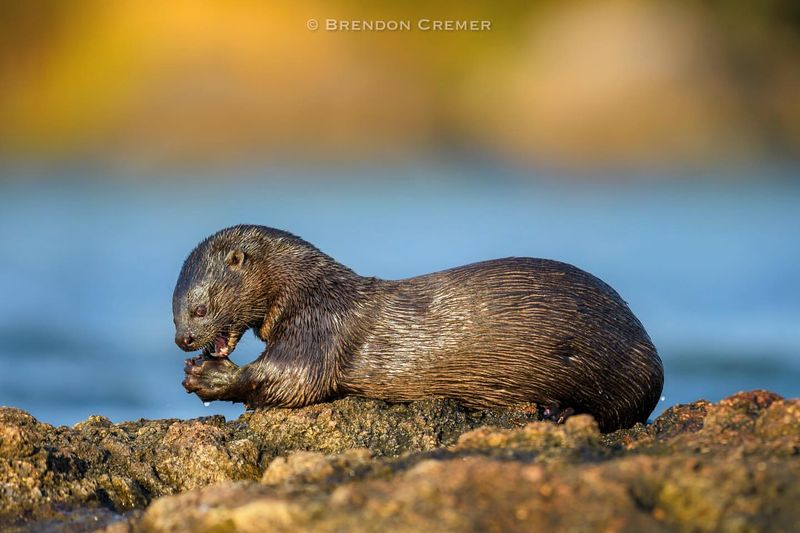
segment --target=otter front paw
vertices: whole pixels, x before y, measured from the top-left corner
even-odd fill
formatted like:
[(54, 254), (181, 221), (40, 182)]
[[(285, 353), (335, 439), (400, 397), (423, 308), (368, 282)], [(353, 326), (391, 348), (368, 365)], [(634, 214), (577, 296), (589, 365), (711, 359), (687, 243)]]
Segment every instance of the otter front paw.
[(227, 358), (200, 356), (185, 360), (185, 378), (182, 383), (188, 393), (195, 393), (204, 401), (222, 400), (235, 401), (241, 401), (234, 397), (235, 386), (241, 369)]

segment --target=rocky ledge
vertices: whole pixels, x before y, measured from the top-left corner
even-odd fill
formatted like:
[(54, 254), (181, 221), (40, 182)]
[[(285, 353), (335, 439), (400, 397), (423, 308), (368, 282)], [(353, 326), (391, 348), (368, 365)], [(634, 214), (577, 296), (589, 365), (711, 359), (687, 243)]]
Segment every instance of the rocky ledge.
[(114, 423), (95, 416), (71, 428), (46, 425), (19, 409), (0, 408), (0, 529), (54, 531), (292, 531), (313, 529), (319, 531), (455, 530), (464, 531), (594, 530), (621, 531), (798, 531), (800, 526), (800, 400), (788, 400), (767, 391), (736, 394), (716, 404), (702, 401), (670, 408), (651, 424), (602, 435), (591, 416), (574, 416), (561, 426), (539, 421), (535, 405), (500, 411), (468, 411), (445, 399), (398, 405), (352, 398), (295, 410), (262, 410), (226, 422), (223, 417)]

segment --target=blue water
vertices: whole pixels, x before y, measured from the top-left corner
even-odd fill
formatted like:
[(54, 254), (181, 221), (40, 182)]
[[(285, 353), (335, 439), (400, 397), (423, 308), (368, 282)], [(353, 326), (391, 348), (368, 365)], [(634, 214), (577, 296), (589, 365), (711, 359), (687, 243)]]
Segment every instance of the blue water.
[[(0, 404), (22, 407), (49, 424), (71, 424), (98, 413), (116, 420), (242, 413), (242, 407), (216, 402), (207, 407), (180, 387), (184, 354), (174, 344), (170, 297), (182, 260), (199, 240), (219, 228), (242, 222), (270, 225), (296, 233), (363, 275), (401, 278), (504, 255), (546, 257), (570, 262), (597, 275), (616, 288), (648, 329), (664, 360), (666, 373), (663, 407), (700, 398), (716, 400), (742, 389), (767, 388), (787, 396), (800, 396), (800, 186), (773, 178), (747, 181), (571, 183), (525, 179), (493, 180), (490, 170), (434, 167), (392, 170), (391, 176), (365, 171), (353, 178), (312, 179), (321, 172), (256, 172), (229, 179), (176, 180), (136, 179), (108, 182), (67, 177), (49, 181), (7, 181), (0, 184)], [(237, 349), (232, 359), (243, 364), (260, 353), (259, 343), (249, 337)]]

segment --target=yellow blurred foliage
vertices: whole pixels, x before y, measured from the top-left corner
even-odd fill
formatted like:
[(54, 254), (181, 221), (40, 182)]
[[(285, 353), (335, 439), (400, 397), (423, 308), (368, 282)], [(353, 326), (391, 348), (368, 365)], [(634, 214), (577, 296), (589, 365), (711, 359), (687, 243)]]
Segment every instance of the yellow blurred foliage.
[[(799, 49), (792, 28), (774, 30), (773, 36), (731, 36), (720, 14), (688, 4), (616, 1), (510, 4), (501, 9), (490, 3), (388, 6), (351, 3), (276, 3), (251, 0), (192, 2), (185, 0), (155, 3), (138, 0), (85, 0), (44, 10), (0, 7), (8, 32), (0, 41), (0, 141), (6, 157), (86, 157), (192, 165), (223, 161), (324, 158), (362, 159), (391, 154), (424, 155), (447, 149), (478, 149), (523, 162), (548, 161), (582, 164), (739, 157), (800, 148), (800, 80), (793, 54)], [(325, 20), (415, 20), (422, 19), (491, 20), (491, 32), (373, 31), (325, 31)], [(757, 64), (764, 54), (770, 61), (749, 72), (743, 65)], [(306, 25), (312, 17), (323, 26), (313, 32)]]

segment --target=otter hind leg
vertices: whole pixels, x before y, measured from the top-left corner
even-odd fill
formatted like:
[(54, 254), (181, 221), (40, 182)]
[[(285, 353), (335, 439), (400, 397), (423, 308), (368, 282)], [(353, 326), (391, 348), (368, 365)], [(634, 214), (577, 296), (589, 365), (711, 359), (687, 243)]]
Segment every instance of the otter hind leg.
[(555, 402), (544, 409), (542, 416), (544, 420), (550, 420), (557, 424), (563, 424), (569, 416), (575, 414), (575, 410), (570, 407), (562, 408), (558, 402)]
[(185, 360), (185, 378), (182, 383), (188, 393), (194, 393), (204, 401), (223, 400), (237, 402), (244, 401), (244, 398), (239, 398), (237, 392), (237, 385), (241, 371), (239, 367), (227, 358), (200, 356)]

